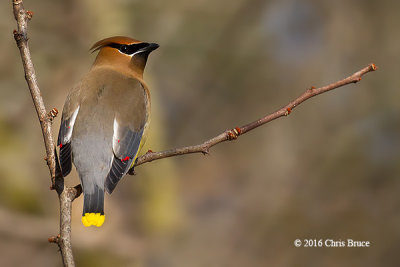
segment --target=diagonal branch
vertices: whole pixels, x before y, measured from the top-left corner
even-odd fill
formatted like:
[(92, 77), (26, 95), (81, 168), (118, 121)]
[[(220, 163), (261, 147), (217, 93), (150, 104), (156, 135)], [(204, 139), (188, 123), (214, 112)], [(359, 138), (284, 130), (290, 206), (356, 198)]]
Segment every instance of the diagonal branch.
[(346, 78), (323, 87), (318, 88), (312, 87), (304, 92), (303, 94), (278, 110), (257, 120), (247, 124), (241, 127), (237, 127), (233, 129), (224, 131), (224, 132), (198, 145), (184, 147), (158, 152), (149, 151), (145, 154), (138, 158), (134, 166), (130, 169), (129, 174), (134, 174), (134, 167), (138, 166), (145, 163), (164, 158), (194, 153), (199, 153), (208, 154), (210, 148), (222, 142), (230, 140), (236, 140), (238, 136), (246, 133), (260, 126), (278, 118), (289, 115), (296, 107), (308, 99), (312, 97), (329, 91), (352, 83), (356, 83), (361, 80), (362, 76), (367, 73), (376, 70), (377, 68), (375, 64), (372, 63)]

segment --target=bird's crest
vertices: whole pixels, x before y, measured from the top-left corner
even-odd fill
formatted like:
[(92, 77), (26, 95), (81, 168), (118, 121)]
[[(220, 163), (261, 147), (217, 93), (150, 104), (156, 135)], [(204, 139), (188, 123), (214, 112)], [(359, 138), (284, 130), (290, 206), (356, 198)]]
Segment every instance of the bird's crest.
[(127, 37), (121, 36), (113, 36), (115, 37), (110, 37), (99, 41), (94, 44), (90, 49), (91, 52), (94, 52), (100, 49), (113, 43), (120, 44), (132, 44), (141, 43), (141, 41)]

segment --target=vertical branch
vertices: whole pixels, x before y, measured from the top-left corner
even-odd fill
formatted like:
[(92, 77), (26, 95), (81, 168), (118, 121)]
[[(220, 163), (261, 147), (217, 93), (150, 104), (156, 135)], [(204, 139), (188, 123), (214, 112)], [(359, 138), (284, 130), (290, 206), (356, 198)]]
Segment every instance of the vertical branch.
[(58, 237), (57, 243), (60, 248), (63, 260), (64, 266), (75, 266), (74, 260), (72, 252), (72, 247), (70, 238), (71, 236), (71, 221), (72, 201), (82, 193), (82, 190), (80, 185), (73, 188), (66, 188), (60, 195), (60, 215), (61, 213), (60, 222), (60, 234)]
[(61, 254), (64, 266), (75, 266), (72, 250), (71, 239), (71, 221), (72, 201), (82, 193), (80, 185), (73, 188), (64, 188), (63, 179), (56, 155), (54, 142), (52, 134), (52, 120), (57, 114), (57, 110), (53, 109), (50, 113), (47, 113), (41, 93), (38, 84), (28, 45), (27, 28), (28, 30), (28, 22), (32, 17), (33, 13), (24, 9), (22, 0), (12, 0), (14, 16), (17, 22), (17, 30), (14, 30), (13, 34), (20, 52), (25, 74), (25, 78), (27, 82), (41, 126), (46, 152), (46, 160), (49, 168), (51, 179), (52, 189), (56, 189), (59, 198), (60, 206), (60, 233), (55, 237), (49, 238), (49, 242), (57, 243), (60, 249)]
[(53, 189), (55, 186), (55, 175), (56, 165), (53, 138), (51, 128), (51, 118), (47, 113), (38, 84), (29, 49), (28, 44), (27, 30), (28, 22), (32, 17), (33, 13), (29, 11), (25, 11), (22, 0), (13, 0), (13, 4), (14, 16), (17, 21), (17, 30), (14, 30), (14, 37), (20, 52), (25, 73), (25, 78), (27, 82), (41, 126), (46, 152), (46, 159), (50, 172)]

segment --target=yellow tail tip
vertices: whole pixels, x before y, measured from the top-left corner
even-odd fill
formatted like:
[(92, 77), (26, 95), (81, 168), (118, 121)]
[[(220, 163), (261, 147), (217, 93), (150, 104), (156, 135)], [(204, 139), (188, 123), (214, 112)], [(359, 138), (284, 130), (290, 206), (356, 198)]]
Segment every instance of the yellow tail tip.
[(105, 215), (101, 215), (100, 213), (85, 213), (83, 217), (82, 215), (82, 222), (85, 227), (93, 226), (97, 226), (98, 227), (102, 226), (105, 220)]

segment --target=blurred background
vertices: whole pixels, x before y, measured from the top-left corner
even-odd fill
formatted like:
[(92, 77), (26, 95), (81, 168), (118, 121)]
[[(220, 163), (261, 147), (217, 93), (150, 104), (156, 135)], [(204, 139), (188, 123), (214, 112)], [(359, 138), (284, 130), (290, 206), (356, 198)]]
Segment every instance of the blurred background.
[[(318, 87), (342, 79), (372, 62), (377, 64), (379, 71), (365, 75), (360, 83), (344, 87), (311, 99), (296, 109), (289, 117), (274, 121), (243, 136), (236, 141), (217, 145), (207, 157), (199, 154), (160, 160), (137, 167), (137, 176), (126, 176), (111, 196), (106, 197), (107, 220), (102, 228), (84, 228), (81, 223), (82, 197), (73, 202), (72, 242), (78, 266), (328, 266), (399, 266), (400, 234), (400, 104), (399, 1), (241, 0), (100, 1), (90, 0), (25, 1), (25, 8), (35, 13), (29, 25), (29, 43), (41, 90), (48, 110), (55, 107), (61, 111), (69, 90), (89, 69), (96, 56), (87, 51), (95, 41), (114, 35), (126, 35), (140, 40), (159, 43), (161, 47), (150, 56), (144, 76), (152, 91), (153, 107), (151, 135), (145, 148), (155, 151), (200, 143), (228, 129), (245, 124), (276, 110), (312, 86)], [(40, 126), (26, 84), (18, 50), (11, 32), (16, 26), (12, 13), (11, 1), (0, 1), (0, 157), (0, 266), (62, 266), (56, 245), (47, 243), (47, 238), (58, 233), (59, 208), (56, 193), (49, 190), (50, 182)], [(294, 239), (329, 239), (345, 241), (349, 239), (371, 241), (371, 248), (295, 248)], [(75, 169), (65, 182), (75, 186), (79, 181)], [(54, 135), (58, 136), (59, 116), (54, 123)]]

